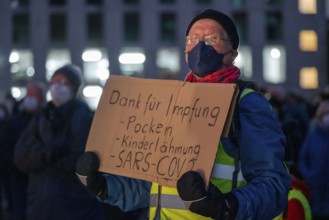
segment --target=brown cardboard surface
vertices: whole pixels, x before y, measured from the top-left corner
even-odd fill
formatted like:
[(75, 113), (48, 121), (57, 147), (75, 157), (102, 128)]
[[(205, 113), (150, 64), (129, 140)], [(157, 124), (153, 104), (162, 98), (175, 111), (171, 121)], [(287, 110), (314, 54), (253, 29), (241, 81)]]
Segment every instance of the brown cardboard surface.
[(189, 170), (197, 170), (208, 184), (217, 151), (220, 136), (228, 131), (234, 105), (230, 106), (236, 95), (237, 84), (199, 83), (186, 83), (174, 80), (167, 80), (145, 79), (121, 76), (111, 76), (105, 86), (97, 109), (95, 113), (90, 133), (87, 142), (86, 151), (95, 151), (100, 156), (101, 162), (100, 171), (140, 179), (156, 182), (162, 185), (175, 187), (177, 181), (182, 174)]

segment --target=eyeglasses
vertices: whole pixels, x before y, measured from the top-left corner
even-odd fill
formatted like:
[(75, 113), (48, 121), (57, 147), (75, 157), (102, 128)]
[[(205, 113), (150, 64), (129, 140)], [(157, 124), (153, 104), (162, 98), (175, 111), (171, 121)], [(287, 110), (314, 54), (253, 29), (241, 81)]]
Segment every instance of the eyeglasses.
[[(229, 41), (230, 43), (230, 40), (219, 37), (221, 36), (214, 35), (210, 35), (208, 36), (204, 36), (203, 39), (206, 45), (216, 46), (220, 45), (220, 42), (223, 41)], [(198, 35), (193, 35), (191, 36), (186, 36), (185, 43), (186, 46), (194, 46), (199, 43), (200, 40), (202, 40)]]

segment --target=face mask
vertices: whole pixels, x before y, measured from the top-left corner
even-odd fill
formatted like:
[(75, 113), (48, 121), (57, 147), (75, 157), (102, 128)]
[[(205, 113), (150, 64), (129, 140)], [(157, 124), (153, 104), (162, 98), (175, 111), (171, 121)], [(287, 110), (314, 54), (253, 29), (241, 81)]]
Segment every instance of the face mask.
[(33, 111), (37, 109), (38, 107), (38, 102), (37, 98), (29, 96), (26, 96), (24, 99), (22, 105), (23, 103), (23, 108), (29, 111)]
[(199, 77), (204, 77), (217, 70), (223, 66), (223, 57), (230, 52), (229, 52), (225, 54), (218, 53), (211, 45), (207, 45), (203, 42), (205, 41), (201, 41), (189, 52), (188, 53), (188, 65), (192, 72), (198, 76)]
[(73, 96), (72, 92), (70, 88), (64, 85), (60, 84), (53, 84), (52, 86), (51, 84), (50, 90), (52, 98), (52, 102), (57, 106), (59, 106), (65, 103), (70, 100)]
[(324, 127), (329, 128), (329, 114), (327, 114), (323, 116), (321, 122)]

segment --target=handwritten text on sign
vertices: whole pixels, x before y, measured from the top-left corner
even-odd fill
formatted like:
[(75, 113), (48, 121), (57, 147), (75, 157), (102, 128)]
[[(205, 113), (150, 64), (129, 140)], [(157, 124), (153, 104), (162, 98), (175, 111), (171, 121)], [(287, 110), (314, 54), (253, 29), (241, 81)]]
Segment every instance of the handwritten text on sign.
[(87, 144), (87, 150), (93, 150), (98, 152), (101, 158), (101, 170), (107, 172), (155, 182), (165, 185), (174, 186), (178, 178), (188, 170), (198, 170), (206, 180), (210, 177), (211, 170), (215, 157), (219, 140), (228, 114), (235, 89), (234, 85), (208, 84), (195, 84), (166, 80), (150, 80), (116, 76), (110, 78), (106, 85), (95, 115), (94, 120)]

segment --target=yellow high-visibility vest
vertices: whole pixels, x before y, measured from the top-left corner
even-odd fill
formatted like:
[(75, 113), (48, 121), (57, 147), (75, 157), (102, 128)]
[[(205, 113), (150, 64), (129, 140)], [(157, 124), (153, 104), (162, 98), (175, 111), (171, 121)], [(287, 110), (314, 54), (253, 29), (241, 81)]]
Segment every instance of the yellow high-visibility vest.
[[(186, 219), (187, 220), (208, 220), (212, 218), (202, 216), (192, 212), (188, 210), (179, 196), (176, 188), (171, 187), (161, 186), (156, 183), (153, 183), (151, 188), (150, 197), (150, 206), (149, 219), (151, 220), (155, 219), (168, 220), (172, 220), (177, 219), (182, 220)], [(232, 190), (232, 177), (235, 166), (234, 159), (226, 153), (223, 147), (222, 143), (219, 143), (218, 149), (210, 180), (221, 192), (226, 193)], [(240, 171), (237, 180), (237, 187), (247, 184)], [(240, 94), (240, 99), (247, 94), (255, 90), (250, 89), (246, 89)]]

